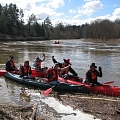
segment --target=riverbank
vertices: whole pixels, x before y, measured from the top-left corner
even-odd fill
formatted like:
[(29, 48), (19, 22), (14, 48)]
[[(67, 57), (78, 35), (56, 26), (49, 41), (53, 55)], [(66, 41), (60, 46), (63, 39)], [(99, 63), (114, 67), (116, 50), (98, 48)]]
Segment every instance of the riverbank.
[(88, 42), (120, 42), (120, 39), (100, 39), (94, 38), (96, 39), (86, 38), (88, 39), (84, 38), (86, 39), (83, 38), (82, 40)]
[(0, 42), (4, 42), (5, 40), (5, 42), (10, 41), (36, 41), (49, 40), (44, 37), (34, 37), (26, 36), (28, 37), (15, 36), (4, 35), (0, 35)]
[[(114, 97), (105, 96), (101, 95), (90, 94), (74, 93), (61, 93), (55, 92), (53, 91), (52, 93), (48, 95), (48, 97), (52, 97), (57, 99), (59, 102), (66, 106), (67, 105), (71, 106), (73, 109), (74, 110), (79, 110), (84, 114), (89, 114), (94, 116), (94, 119), (98, 119), (98, 118), (102, 120), (119, 120), (120, 118), (120, 98)], [(5, 120), (40, 120), (47, 120), (51, 119), (46, 115), (48, 114), (43, 114), (39, 113), (41, 112), (36, 110), (39, 109), (34, 106), (16, 106), (4, 105), (0, 105), (0, 119), (3, 119), (4, 116)], [(52, 99), (52, 104), (54, 103)], [(63, 111), (64, 115), (65, 114), (64, 112), (66, 111)], [(45, 101), (43, 98), (43, 102)], [(81, 119), (83, 119), (82, 117)], [(12, 112), (9, 112), (10, 111)]]
[(46, 116), (45, 115), (40, 113), (41, 112), (37, 112), (37, 107), (33, 106), (18, 106), (4, 105), (0, 105), (0, 120), (50, 120), (48, 119), (50, 118), (46, 119)]
[[(9, 41), (37, 41), (50, 40), (44, 37), (35, 37), (25, 36), (27, 37), (19, 36), (12, 36), (8, 35), (0, 34), (0, 42), (2, 42), (6, 41), (4, 42)], [(93, 42), (100, 42), (104, 41), (109, 42), (107, 41), (114, 42), (120, 42), (120, 39), (102, 39), (94, 38), (96, 39), (92, 38), (80, 38), (83, 40), (88, 42), (92, 41)], [(59, 38), (58, 40), (60, 40)], [(63, 40), (62, 38), (61, 40)], [(68, 40), (67, 38), (66, 40)]]
[(94, 118), (98, 118), (104, 120), (120, 120), (120, 98), (115, 97), (111, 97), (102, 95), (88, 94), (90, 95), (78, 93), (74, 94), (64, 94), (56, 93), (54, 96), (61, 102), (66, 105), (70, 105), (71, 106), (75, 109), (77, 109), (87, 114), (90, 114), (94, 116)]

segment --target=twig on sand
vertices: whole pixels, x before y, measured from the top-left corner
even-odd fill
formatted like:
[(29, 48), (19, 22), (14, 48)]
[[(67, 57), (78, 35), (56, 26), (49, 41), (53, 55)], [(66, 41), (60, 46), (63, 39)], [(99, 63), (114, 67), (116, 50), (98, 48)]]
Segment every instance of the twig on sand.
[(33, 111), (31, 117), (30, 116), (29, 120), (34, 120), (35, 114), (37, 109), (34, 105), (32, 108)]

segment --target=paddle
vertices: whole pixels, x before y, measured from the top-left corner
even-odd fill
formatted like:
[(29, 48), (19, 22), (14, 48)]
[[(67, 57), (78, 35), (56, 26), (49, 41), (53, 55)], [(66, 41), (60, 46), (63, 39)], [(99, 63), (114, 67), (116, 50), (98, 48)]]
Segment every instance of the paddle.
[(105, 85), (106, 85), (114, 83), (114, 81), (109, 81), (111, 82), (106, 82), (102, 84)]
[[(71, 80), (67, 80), (67, 83), (74, 84), (81, 85), (81, 82), (73, 81)], [(110, 82), (106, 82), (101, 85), (106, 85), (114, 83), (114, 81), (108, 81)]]
[(48, 94), (52, 92), (53, 88), (57, 85), (61, 83), (57, 82), (57, 84), (56, 84), (50, 88), (49, 88), (41, 93), (43, 96), (47, 96)]

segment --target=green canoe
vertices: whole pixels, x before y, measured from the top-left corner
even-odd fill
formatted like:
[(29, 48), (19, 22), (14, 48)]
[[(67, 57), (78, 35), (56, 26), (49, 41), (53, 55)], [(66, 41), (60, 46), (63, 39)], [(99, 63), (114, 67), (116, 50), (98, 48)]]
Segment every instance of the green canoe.
[[(21, 78), (20, 75), (14, 74), (8, 72), (5, 74), (5, 78), (6, 78), (15, 82), (17, 82), (21, 84), (30, 86), (42, 89), (47, 89), (52, 87), (54, 85), (52, 84), (48, 83), (50, 84), (43, 82), (38, 82), (37, 80), (29, 79)], [(65, 83), (61, 83), (57, 85), (54, 87), (55, 92), (56, 91), (63, 91), (74, 92), (89, 93), (90, 93), (88, 89), (88, 88), (83, 85), (79, 86), (81, 85), (73, 85)]]

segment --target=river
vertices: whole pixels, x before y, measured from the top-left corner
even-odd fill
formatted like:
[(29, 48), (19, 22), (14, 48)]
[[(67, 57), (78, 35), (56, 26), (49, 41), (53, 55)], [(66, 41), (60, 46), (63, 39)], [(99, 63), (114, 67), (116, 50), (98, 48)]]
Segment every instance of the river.
[[(77, 72), (79, 77), (85, 78), (85, 74), (87, 70), (88, 70), (91, 63), (95, 63), (97, 67), (102, 66), (103, 76), (102, 78), (98, 78), (98, 81), (102, 83), (109, 81), (116, 81), (112, 84), (115, 85), (120, 85), (119, 79), (120, 77), (120, 73), (119, 75), (120, 69), (120, 65), (119, 67), (120, 61), (120, 43), (118, 42), (92, 42), (85, 41), (81, 39), (75, 39), (73, 40), (59, 40), (61, 44), (53, 44), (55, 40), (45, 41), (37, 41), (31, 42), (33, 41), (23, 42), (19, 41), (15, 42), (0, 42), (0, 57), (1, 55), (0, 64), (0, 69), (5, 69), (5, 63), (11, 54), (12, 55), (14, 56), (14, 61), (16, 66), (19, 68), (19, 65), (23, 63), (25, 60), (29, 60), (31, 66), (36, 56), (40, 56), (42, 59), (42, 54), (45, 53), (46, 57), (45, 61), (42, 64), (42, 66), (52, 67), (53, 65), (52, 58), (51, 58), (53, 55), (58, 62), (63, 62), (63, 58), (69, 58), (71, 63), (72, 63), (72, 68)], [(21, 92), (21, 88), (25, 87), (15, 83), (8, 80), (1, 76), (0, 81), (0, 85), (2, 85), (0, 88), (0, 102), (1, 104), (8, 103), (13, 103), (17, 105), (22, 104), (22, 105), (33, 104), (36, 100), (40, 99), (32, 96), (24, 96)], [(38, 92), (38, 90), (36, 90), (29, 88), (24, 88), (27, 89), (30, 93), (33, 92)]]

